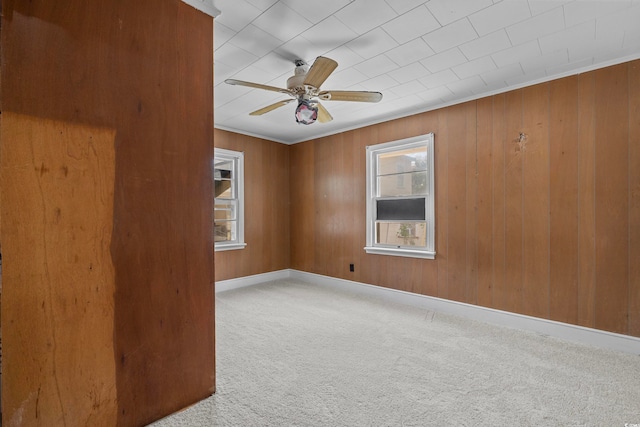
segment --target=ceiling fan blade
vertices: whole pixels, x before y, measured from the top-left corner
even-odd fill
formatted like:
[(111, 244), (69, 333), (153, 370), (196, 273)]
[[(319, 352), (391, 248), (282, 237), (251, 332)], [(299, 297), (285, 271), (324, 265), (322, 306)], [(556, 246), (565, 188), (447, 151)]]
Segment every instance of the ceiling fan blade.
[(344, 101), (367, 102), (379, 102), (382, 98), (382, 93), (378, 92), (360, 91), (323, 91), (318, 94), (319, 98), (326, 101)]
[(325, 123), (329, 122), (333, 120), (333, 118), (329, 112), (326, 109), (320, 102), (317, 103), (318, 111), (318, 121), (321, 123)]
[(338, 66), (337, 62), (329, 58), (319, 56), (315, 61), (307, 73), (306, 78), (305, 76), (304, 84), (312, 87), (319, 88), (322, 84), (336, 68)]
[(292, 99), (288, 99), (290, 100), (285, 100), (277, 102), (250, 113), (250, 115), (255, 116), (263, 115), (264, 114), (274, 110), (283, 106), (294, 100)]
[(272, 86), (255, 83), (238, 80), (232, 79), (225, 79), (225, 83), (232, 85), (236, 85), (243, 86), (260, 89), (271, 91), (288, 94), (289, 95), (294, 96), (288, 89), (280, 88)]

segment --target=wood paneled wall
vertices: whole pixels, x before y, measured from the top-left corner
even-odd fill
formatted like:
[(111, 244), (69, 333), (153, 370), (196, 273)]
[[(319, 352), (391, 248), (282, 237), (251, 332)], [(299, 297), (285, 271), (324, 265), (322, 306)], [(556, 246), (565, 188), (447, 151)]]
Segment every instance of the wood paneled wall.
[[(291, 146), (291, 268), (316, 273), (635, 336), (640, 336), (640, 61), (635, 61), (458, 105)], [(365, 146), (435, 132), (436, 162), (436, 260), (427, 260), (365, 254)], [(355, 263), (355, 272), (349, 272), (349, 263)]]
[(81, 0), (3, 0), (1, 29), (2, 119), (0, 131), (3, 280), (2, 319), (3, 360), (2, 387), (3, 424), (11, 426), (34, 425), (144, 425), (212, 394), (215, 384), (212, 212), (213, 80), (213, 19), (178, 0), (88, 2)]
[(216, 147), (243, 152), (245, 159), (245, 237), (246, 248), (239, 250), (221, 251), (215, 253), (215, 280), (221, 280), (252, 275), (289, 268), (290, 262), (289, 242), (290, 238), (289, 197), (289, 146), (274, 142), (216, 129), (214, 134)]

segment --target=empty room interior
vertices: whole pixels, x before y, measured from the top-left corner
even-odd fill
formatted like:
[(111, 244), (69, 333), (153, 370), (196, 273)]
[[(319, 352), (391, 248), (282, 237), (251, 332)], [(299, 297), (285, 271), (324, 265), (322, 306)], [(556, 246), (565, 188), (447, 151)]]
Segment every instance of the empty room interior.
[(311, 3), (291, 0), (156, 0), (89, 2), (78, 0), (1, 0), (0, 48), (0, 378), (2, 426), (345, 425), (640, 425), (640, 25), (640, 0), (334, 0)]

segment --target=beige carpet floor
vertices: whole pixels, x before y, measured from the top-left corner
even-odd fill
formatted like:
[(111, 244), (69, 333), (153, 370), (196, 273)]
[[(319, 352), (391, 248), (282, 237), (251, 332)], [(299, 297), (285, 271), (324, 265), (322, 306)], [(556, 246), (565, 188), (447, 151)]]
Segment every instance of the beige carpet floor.
[(155, 427), (174, 426), (620, 426), (640, 422), (640, 357), (562, 341), (537, 334), (499, 327), (291, 280), (284, 280), (220, 293), (216, 295), (217, 391), (216, 395), (154, 424)]

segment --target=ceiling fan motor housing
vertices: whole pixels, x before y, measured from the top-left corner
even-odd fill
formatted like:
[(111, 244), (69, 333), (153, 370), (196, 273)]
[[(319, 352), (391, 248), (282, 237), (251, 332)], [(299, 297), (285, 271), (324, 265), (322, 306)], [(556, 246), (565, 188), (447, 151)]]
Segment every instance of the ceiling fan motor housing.
[(294, 71), (294, 76), (288, 78), (287, 83), (287, 89), (294, 92), (298, 95), (306, 94), (306, 89), (304, 83), (308, 70), (308, 66), (307, 63), (301, 60), (296, 60), (296, 67)]

